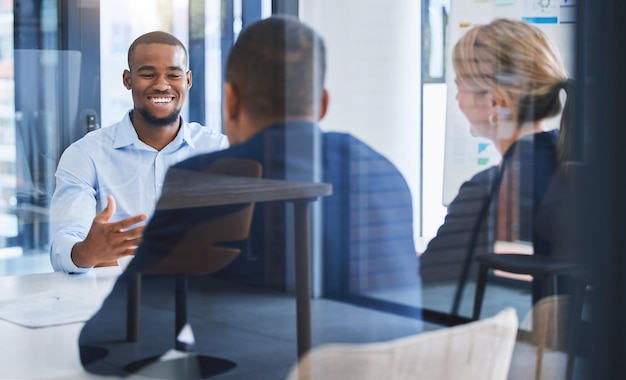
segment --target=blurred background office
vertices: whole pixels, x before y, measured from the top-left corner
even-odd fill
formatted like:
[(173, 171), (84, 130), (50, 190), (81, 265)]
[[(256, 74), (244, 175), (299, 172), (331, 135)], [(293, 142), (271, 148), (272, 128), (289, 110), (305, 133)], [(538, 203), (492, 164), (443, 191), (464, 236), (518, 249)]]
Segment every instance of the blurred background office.
[[(445, 0), (353, 0), (347, 1), (319, 0), (130, 0), (5, 0), (0, 2), (0, 201), (0, 276), (51, 271), (48, 259), (48, 207), (54, 184), (54, 167), (63, 149), (93, 128), (104, 127), (119, 119), (132, 105), (130, 95), (119, 86), (126, 63), (126, 48), (137, 35), (156, 28), (173, 33), (188, 46), (194, 81), (183, 116), (221, 130), (222, 70), (227, 53), (240, 30), (251, 22), (276, 12), (296, 15), (313, 26), (325, 38), (328, 48), (328, 88), (331, 94), (331, 107), (322, 129), (349, 132), (388, 158), (403, 174), (412, 192), (416, 253), (435, 234), (445, 215), (444, 187), (446, 144), (446, 105), (456, 89), (449, 86), (446, 66), (449, 50), (449, 21), (455, 5)], [(616, 359), (623, 350), (607, 330), (623, 320), (623, 307), (613, 301), (623, 299), (623, 232), (606, 226), (622, 226), (624, 182), (622, 156), (624, 108), (619, 100), (624, 87), (623, 51), (611, 41), (624, 33), (624, 5), (612, 0), (581, 1), (561, 0), (558, 6), (574, 6), (573, 42), (577, 48), (570, 51), (572, 75), (579, 82), (578, 119), (587, 132), (580, 132), (579, 143), (589, 145), (594, 153), (593, 201), (580, 208), (582, 232), (571, 239), (586, 237), (580, 246), (594, 253), (594, 265), (604, 275), (596, 287), (602, 291), (597, 315), (610, 317), (597, 336), (604, 349), (607, 374), (623, 365)], [(323, 279), (325, 259), (320, 251), (314, 253), (315, 295), (333, 294), (334, 298), (411, 316), (418, 307), (402, 288), (392, 292), (357, 290), (342, 285), (329, 288)], [(529, 306), (530, 293), (527, 279), (501, 280), (506, 296), (495, 298), (494, 310), (513, 302)], [(447, 325), (455, 322), (448, 318), (449, 297), (438, 303), (438, 289), (424, 289), (424, 317)], [(538, 1), (475, 1), (471, 6), (533, 6)], [(345, 277), (357, 272), (365, 276), (375, 263), (361, 262), (359, 266), (342, 265)]]

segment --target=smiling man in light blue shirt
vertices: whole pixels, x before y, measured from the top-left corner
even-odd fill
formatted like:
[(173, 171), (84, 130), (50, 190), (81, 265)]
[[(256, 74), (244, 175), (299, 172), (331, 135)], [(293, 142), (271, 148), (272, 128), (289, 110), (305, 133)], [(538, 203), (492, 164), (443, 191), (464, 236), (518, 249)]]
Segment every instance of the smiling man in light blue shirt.
[(133, 42), (128, 53), (128, 69), (123, 72), (124, 86), (132, 92), (134, 107), (119, 123), (92, 132), (68, 147), (60, 159), (56, 174), (56, 188), (52, 199), (50, 212), (51, 230), (51, 263), (55, 271), (64, 271), (68, 273), (83, 273), (95, 266), (116, 265), (119, 258), (134, 254), (144, 228), (143, 222), (153, 213), (167, 168), (193, 155), (224, 149), (229, 146), (226, 136), (195, 123), (188, 123), (179, 115), (188, 91), (192, 84), (192, 74), (187, 68), (188, 58), (184, 45), (172, 35), (162, 32), (153, 32), (142, 35)]

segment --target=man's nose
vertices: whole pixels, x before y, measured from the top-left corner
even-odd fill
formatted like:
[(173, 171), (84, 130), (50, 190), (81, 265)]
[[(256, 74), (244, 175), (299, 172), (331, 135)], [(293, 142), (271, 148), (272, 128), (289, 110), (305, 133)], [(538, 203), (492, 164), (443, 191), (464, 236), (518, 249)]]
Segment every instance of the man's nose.
[(168, 90), (171, 86), (166, 76), (158, 76), (155, 80), (154, 86), (156, 90), (164, 91)]

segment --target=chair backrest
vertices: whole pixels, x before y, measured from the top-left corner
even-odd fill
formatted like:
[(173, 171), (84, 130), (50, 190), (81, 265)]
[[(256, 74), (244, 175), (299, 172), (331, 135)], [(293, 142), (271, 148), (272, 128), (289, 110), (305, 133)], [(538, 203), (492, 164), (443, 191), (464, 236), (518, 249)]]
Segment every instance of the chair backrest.
[(389, 379), (399, 380), (420, 379), (472, 379), (491, 380), (507, 378), (515, 341), (518, 324), (516, 311), (512, 308), (507, 308), (493, 317), (466, 324), (419, 334), (390, 341), (365, 344), (330, 344), (317, 347), (303, 357), (298, 364), (292, 368), (288, 375), (287, 380), (348, 379), (370, 380)]
[[(240, 249), (226, 246), (220, 246), (221, 243), (244, 240), (249, 232), (255, 203), (248, 203), (227, 214), (207, 219), (191, 227), (179, 241), (171, 252), (164, 258), (154, 265), (149, 266), (143, 273), (175, 274), (179, 273), (192, 274), (209, 274), (217, 272), (235, 259), (240, 254)], [(236, 158), (224, 158), (211, 163), (204, 172), (219, 175), (261, 178), (261, 164), (255, 160)]]
[(543, 255), (549, 255), (570, 261), (577, 260), (569, 244), (572, 228), (573, 215), (568, 214), (573, 211), (572, 205), (579, 204), (580, 199), (577, 199), (583, 183), (587, 166), (584, 162), (572, 161), (567, 161), (560, 164), (552, 178), (545, 195), (534, 219), (533, 231), (534, 241), (534, 254)]

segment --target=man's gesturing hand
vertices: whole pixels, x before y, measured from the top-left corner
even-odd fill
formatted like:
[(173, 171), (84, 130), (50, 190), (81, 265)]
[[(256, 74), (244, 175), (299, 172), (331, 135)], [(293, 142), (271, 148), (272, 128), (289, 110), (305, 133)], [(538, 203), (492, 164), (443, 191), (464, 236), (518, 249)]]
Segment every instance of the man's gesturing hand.
[(71, 255), (73, 262), (79, 267), (104, 266), (117, 265), (117, 259), (121, 257), (134, 254), (135, 251), (140, 241), (145, 225), (129, 229), (132, 225), (146, 220), (148, 215), (142, 214), (137, 215), (115, 222), (109, 222), (115, 212), (116, 206), (114, 198), (110, 195), (107, 195), (107, 207), (99, 214), (95, 217), (85, 240), (74, 245)]

